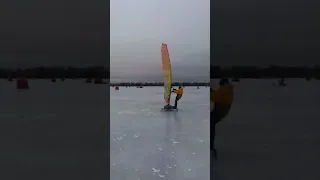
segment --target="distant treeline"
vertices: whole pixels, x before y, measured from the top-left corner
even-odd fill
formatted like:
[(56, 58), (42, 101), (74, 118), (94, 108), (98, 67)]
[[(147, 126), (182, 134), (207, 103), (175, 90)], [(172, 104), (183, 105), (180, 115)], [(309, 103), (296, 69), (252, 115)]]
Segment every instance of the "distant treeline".
[(3, 69), (5, 68), (0, 69), (0, 78), (17, 78), (23, 76), (29, 78), (49, 79), (54, 78), (64, 78), (68, 79), (87, 78), (99, 78), (108, 79), (110, 78), (110, 74), (109, 69), (102, 66), (98, 66), (82, 68), (78, 68), (69, 66), (70, 67), (40, 67), (21, 69)]
[[(111, 86), (121, 86), (132, 87), (136, 87), (140, 88), (138, 87), (149, 86), (163, 86), (164, 84), (165, 83), (158, 82), (150, 83), (146, 82), (134, 83), (128, 83), (124, 82), (126, 83), (110, 83)], [(209, 81), (208, 83), (189, 82), (173, 82), (172, 85), (173, 87), (184, 86), (182, 87), (189, 86), (208, 86), (210, 85)]]
[[(320, 66), (309, 67), (297, 66), (275, 66), (271, 65), (271, 66), (263, 68), (254, 66), (233, 66), (229, 67), (211, 66), (210, 71), (210, 75), (211, 79), (214, 78), (228, 77), (237, 78), (308, 78), (315, 78), (320, 79)], [(10, 69), (0, 68), (0, 78), (16, 78), (22, 76), (29, 78), (39, 78), (43, 79), (54, 78), (63, 78), (67, 79), (86, 78), (97, 78), (110, 79), (110, 73), (109, 69), (102, 66), (97, 66), (91, 67), (79, 68), (70, 66), (68, 67), (40, 67), (21, 69)]]
[(271, 65), (271, 66), (263, 68), (262, 67), (250, 66), (233, 66), (225, 68), (218, 66), (211, 66), (210, 69), (210, 75), (211, 79), (224, 77), (241, 78), (313, 78), (320, 79), (320, 66), (307, 67), (301, 66), (279, 66)]

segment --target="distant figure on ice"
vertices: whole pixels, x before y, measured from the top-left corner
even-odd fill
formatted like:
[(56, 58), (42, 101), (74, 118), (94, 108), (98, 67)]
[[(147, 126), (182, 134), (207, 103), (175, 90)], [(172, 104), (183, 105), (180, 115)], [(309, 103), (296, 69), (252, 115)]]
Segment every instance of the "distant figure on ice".
[(279, 79), (278, 84), (278, 86), (286, 86), (287, 85), (284, 78), (280, 78), (282, 79)]
[(240, 82), (240, 79), (235, 77), (231, 79), (233, 80), (231, 81), (236, 82)]
[(17, 84), (16, 88), (19, 89), (29, 89), (29, 87), (28, 80), (24, 77), (20, 77), (22, 78), (17, 79), (16, 83), (17, 82), (16, 86)]
[(94, 78), (94, 84), (103, 84), (103, 79), (99, 77), (95, 77), (97, 78)]
[(221, 79), (219, 83), (219, 87), (220, 86), (217, 90), (212, 90), (214, 89), (210, 88), (210, 98), (211, 106), (210, 123), (210, 127), (211, 125), (210, 132), (210, 151), (214, 158), (217, 159), (217, 152), (214, 146), (215, 134), (215, 127), (218, 122), (219, 122), (228, 115), (230, 109), (233, 101), (233, 87), (228, 80), (229, 79)]
[(88, 83), (92, 83), (92, 78), (87, 78), (85, 82)]
[(179, 87), (176, 91), (176, 89), (172, 89), (174, 90), (171, 92), (176, 93), (175, 104), (173, 108), (176, 109), (177, 109), (178, 102), (181, 98), (183, 94), (183, 89), (180, 85)]
[(284, 78), (280, 78), (282, 79), (277, 80), (277, 82), (272, 83), (272, 86), (278, 87), (282, 87), (287, 86), (287, 85)]

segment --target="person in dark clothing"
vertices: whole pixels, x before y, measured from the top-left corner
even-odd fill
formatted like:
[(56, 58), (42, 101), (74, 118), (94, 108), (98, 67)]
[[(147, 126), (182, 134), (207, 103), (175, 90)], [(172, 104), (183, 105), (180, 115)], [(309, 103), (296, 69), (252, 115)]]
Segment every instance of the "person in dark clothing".
[(176, 109), (177, 109), (178, 102), (182, 97), (183, 93), (183, 89), (180, 85), (179, 88), (180, 89), (175, 90), (175, 88), (172, 92), (177, 94), (175, 100), (175, 104), (173, 108)]
[(214, 158), (217, 159), (217, 152), (214, 145), (215, 137), (215, 130), (216, 124), (226, 117), (229, 112), (230, 109), (233, 101), (233, 86), (229, 83), (228, 79), (221, 79), (219, 85), (221, 86), (215, 91), (211, 89), (210, 90), (210, 99), (212, 106), (214, 103), (214, 106), (211, 111), (210, 116), (210, 149)]

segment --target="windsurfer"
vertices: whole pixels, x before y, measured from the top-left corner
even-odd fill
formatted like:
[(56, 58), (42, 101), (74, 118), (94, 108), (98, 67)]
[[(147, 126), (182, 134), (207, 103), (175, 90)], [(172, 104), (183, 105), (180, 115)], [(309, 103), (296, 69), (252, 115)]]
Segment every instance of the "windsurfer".
[(181, 98), (183, 94), (183, 89), (180, 85), (179, 87), (176, 91), (175, 89), (171, 92), (176, 93), (175, 104), (173, 108), (176, 109), (177, 109), (178, 102)]
[(210, 89), (210, 98), (211, 104), (215, 104), (211, 111), (210, 118), (211, 121), (210, 126), (211, 124), (210, 133), (210, 150), (212, 154), (213, 152), (213, 156), (216, 160), (217, 156), (217, 152), (214, 146), (215, 134), (215, 127), (218, 122), (219, 122), (228, 115), (230, 109), (233, 101), (233, 86), (229, 83), (228, 79), (221, 79), (219, 83), (220, 87), (216, 90), (214, 90)]

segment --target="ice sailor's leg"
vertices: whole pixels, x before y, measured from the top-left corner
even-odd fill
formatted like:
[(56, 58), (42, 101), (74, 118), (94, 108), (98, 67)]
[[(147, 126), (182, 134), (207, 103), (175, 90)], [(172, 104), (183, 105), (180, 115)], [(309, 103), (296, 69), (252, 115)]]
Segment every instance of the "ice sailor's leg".
[(211, 111), (210, 118), (210, 142), (211, 140), (210, 144), (211, 156), (215, 159), (217, 159), (217, 152), (214, 145), (215, 141), (215, 128), (217, 120), (216, 118), (217, 118), (214, 113), (214, 111)]
[(175, 101), (174, 109), (175, 108), (177, 108), (178, 102), (181, 97), (181, 95), (177, 95)]
[(174, 108), (177, 108), (177, 104), (178, 100), (176, 97), (175, 102)]

